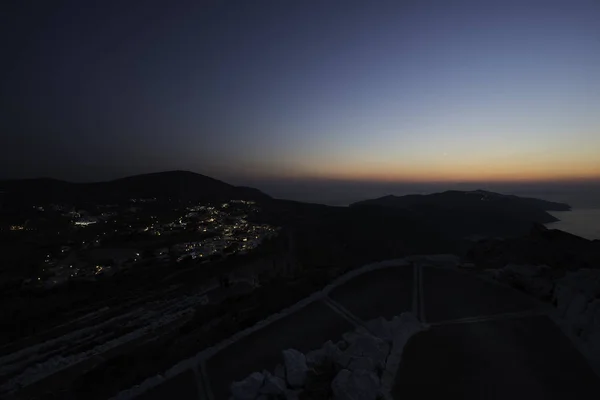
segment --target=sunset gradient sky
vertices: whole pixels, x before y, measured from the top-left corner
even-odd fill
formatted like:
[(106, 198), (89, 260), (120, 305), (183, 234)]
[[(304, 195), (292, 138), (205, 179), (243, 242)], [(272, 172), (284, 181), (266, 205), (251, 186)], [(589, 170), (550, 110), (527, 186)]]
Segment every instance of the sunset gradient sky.
[(0, 98), (0, 162), (3, 178), (46, 176), (76, 180), (108, 179), (138, 173), (182, 168), (240, 183), (265, 179), (327, 179), (365, 181), (441, 182), (567, 180), (600, 178), (600, 2), (583, 0), (507, 1), (254, 0), (172, 1), (44, 1), (34, 8), (17, 1), (2, 14), (3, 59)]

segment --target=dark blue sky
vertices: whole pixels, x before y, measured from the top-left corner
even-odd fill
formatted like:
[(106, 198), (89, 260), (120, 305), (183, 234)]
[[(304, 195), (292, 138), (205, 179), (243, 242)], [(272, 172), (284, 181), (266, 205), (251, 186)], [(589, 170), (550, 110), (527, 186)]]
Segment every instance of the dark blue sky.
[(0, 98), (1, 177), (51, 176), (73, 180), (109, 179), (136, 173), (183, 168), (237, 183), (288, 179), (306, 180), (323, 179), (388, 182), (433, 182), (561, 180), (600, 178), (600, 1), (377, 1), (330, 0), (110, 1), (19, 1), (3, 6), (1, 26), (3, 55)]

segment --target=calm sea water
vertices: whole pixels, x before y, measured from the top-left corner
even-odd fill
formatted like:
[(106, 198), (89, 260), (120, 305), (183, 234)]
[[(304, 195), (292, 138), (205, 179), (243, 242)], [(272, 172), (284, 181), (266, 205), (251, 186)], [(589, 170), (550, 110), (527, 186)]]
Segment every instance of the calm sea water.
[(553, 229), (558, 229), (589, 239), (600, 239), (600, 208), (592, 209), (578, 209), (576, 208), (571, 211), (559, 212), (551, 212), (551, 214), (560, 219), (560, 221), (546, 224), (547, 227)]

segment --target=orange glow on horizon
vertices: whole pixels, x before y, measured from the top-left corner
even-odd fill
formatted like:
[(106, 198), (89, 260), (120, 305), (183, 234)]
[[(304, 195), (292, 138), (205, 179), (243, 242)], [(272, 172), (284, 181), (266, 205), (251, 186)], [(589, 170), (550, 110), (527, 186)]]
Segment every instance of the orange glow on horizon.
[(560, 181), (583, 181), (600, 179), (600, 162), (590, 165), (590, 163), (570, 163), (565, 161), (548, 166), (542, 163), (526, 162), (508, 165), (479, 164), (466, 162), (454, 164), (450, 163), (435, 165), (424, 166), (383, 164), (379, 165), (354, 165), (353, 168), (348, 168), (344, 165), (330, 166), (317, 171), (298, 171), (289, 177), (294, 178), (351, 181), (397, 182), (415, 183), (424, 182), (432, 183), (437, 182), (441, 183), (460, 182), (537, 182)]

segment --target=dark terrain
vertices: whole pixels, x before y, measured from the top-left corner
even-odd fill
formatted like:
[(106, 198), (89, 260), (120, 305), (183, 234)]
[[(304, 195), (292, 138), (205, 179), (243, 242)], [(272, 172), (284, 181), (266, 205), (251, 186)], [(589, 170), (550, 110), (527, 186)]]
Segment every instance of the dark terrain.
[(571, 209), (569, 205), (565, 204), (530, 198), (524, 198), (479, 190), (476, 191), (449, 191), (427, 195), (387, 196), (376, 199), (363, 201), (352, 204), (351, 208), (382, 208), (413, 217), (433, 230), (443, 233), (455, 238), (472, 235), (487, 236), (503, 236), (520, 235), (528, 232), (534, 222), (542, 224), (558, 220), (546, 211), (567, 211)]
[[(4, 249), (10, 262), (3, 265), (0, 277), (11, 277), (2, 281), (2, 339), (7, 344), (0, 349), (0, 355), (62, 335), (91, 323), (87, 320), (62, 327), (57, 326), (106, 307), (107, 311), (94, 318), (94, 324), (153, 302), (165, 302), (184, 296), (193, 296), (209, 280), (233, 275), (250, 263), (268, 265), (269, 269), (253, 272), (260, 285), (250, 291), (222, 286), (215, 293), (215, 302), (195, 305), (193, 318), (169, 326), (155, 333), (155, 337), (121, 347), (60, 382), (50, 379), (28, 389), (39, 398), (45, 398), (44, 391), (80, 396), (94, 392), (89, 398), (104, 398), (142, 381), (184, 358), (220, 341), (315, 292), (343, 273), (370, 262), (419, 254), (452, 253), (464, 256), (481, 268), (510, 261), (544, 261), (548, 250), (559, 267), (592, 265), (597, 260), (598, 244), (560, 232), (530, 233), (533, 225), (555, 220), (546, 210), (569, 210), (569, 205), (483, 192), (448, 192), (424, 196), (386, 197), (354, 204), (350, 207), (336, 207), (274, 199), (255, 189), (234, 186), (197, 174), (176, 171), (131, 177), (109, 182), (78, 184), (46, 179), (0, 182), (4, 195), (0, 222), (4, 228), (15, 222), (33, 227), (18, 232), (2, 229)], [(212, 204), (235, 199), (253, 200), (260, 209), (247, 220), (281, 228), (277, 237), (269, 240), (248, 254), (204, 262), (190, 260), (183, 263), (155, 263), (149, 261), (98, 282), (70, 282), (66, 285), (49, 290), (24, 286), (24, 271), (35, 270), (32, 255), (39, 251), (60, 226), (37, 224), (31, 206), (65, 203), (94, 210), (101, 204), (114, 201), (118, 208), (131, 208), (131, 199), (153, 198), (153, 203), (137, 205), (139, 219), (151, 214), (171, 216), (188, 204)], [(174, 241), (160, 239), (163, 247)], [(473, 242), (473, 236), (488, 238)]]

